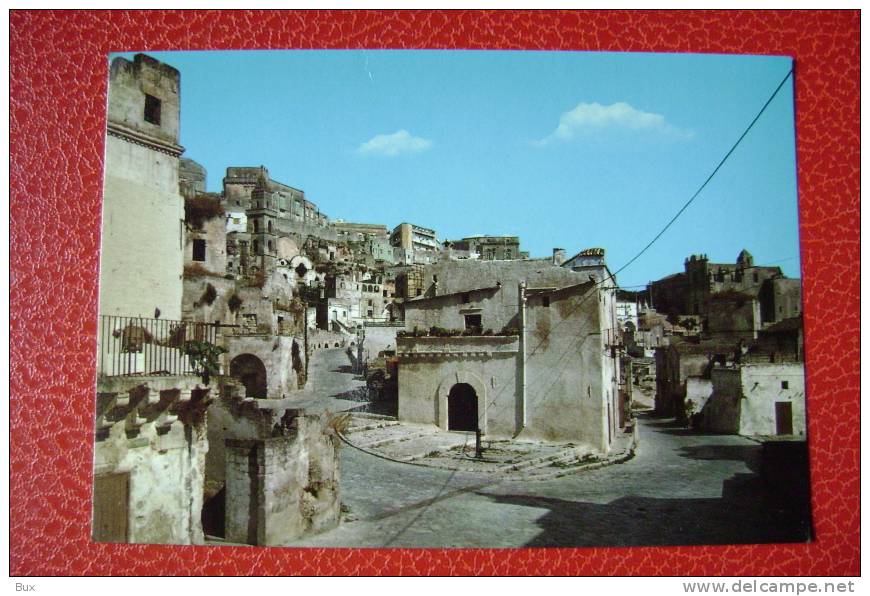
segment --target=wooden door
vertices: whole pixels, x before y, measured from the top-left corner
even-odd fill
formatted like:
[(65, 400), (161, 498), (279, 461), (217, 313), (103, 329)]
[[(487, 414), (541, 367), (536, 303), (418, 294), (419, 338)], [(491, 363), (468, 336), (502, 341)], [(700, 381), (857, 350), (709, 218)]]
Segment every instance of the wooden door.
[(792, 409), (792, 404), (789, 402), (775, 402), (776, 433), (778, 435), (789, 435), (793, 434)]
[(96, 476), (94, 482), (93, 507), (93, 540), (100, 542), (127, 542), (128, 538), (129, 482), (129, 473)]

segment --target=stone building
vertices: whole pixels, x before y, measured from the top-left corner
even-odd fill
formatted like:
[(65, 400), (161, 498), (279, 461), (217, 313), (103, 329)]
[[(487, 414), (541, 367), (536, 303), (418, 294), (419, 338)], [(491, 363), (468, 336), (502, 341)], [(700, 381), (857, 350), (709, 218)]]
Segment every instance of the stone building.
[(754, 436), (806, 436), (806, 427), (804, 366), (802, 362), (750, 362), (728, 367), (716, 366), (711, 371), (711, 393), (700, 413), (699, 428), (706, 431)]
[(326, 416), (295, 409), (291, 399), (247, 399), (238, 385), (230, 382), (222, 385), (220, 396), (211, 403), (208, 411), (209, 451), (205, 460), (206, 501), (202, 516), (204, 530), (207, 535), (234, 543), (269, 546), (284, 545), (306, 535), (330, 529), (340, 522), (340, 482), (338, 462), (339, 441)]
[(545, 261), (447, 261), (425, 268), (424, 277), (429, 286), (424, 296), (405, 302), (406, 335), (396, 338), (399, 363), (399, 420), (437, 425), (444, 430), (481, 430), (487, 437), (579, 442), (606, 454), (618, 430), (618, 353), (609, 340), (616, 321), (612, 302), (604, 297), (610, 290), (590, 281), (587, 277)]
[(673, 416), (685, 421), (687, 414), (685, 406), (688, 395), (688, 381), (692, 377), (709, 379), (710, 372), (715, 361), (725, 362), (734, 360), (735, 353), (740, 352), (741, 344), (739, 340), (711, 340), (697, 341), (680, 338), (671, 338), (669, 345), (655, 348), (656, 380), (655, 411), (658, 415)]
[(132, 62), (122, 58), (115, 58), (111, 63), (108, 102), (105, 166), (99, 309), (100, 314), (151, 317), (158, 311), (165, 318), (178, 320), (181, 314), (181, 286), (178, 282), (182, 271), (184, 210), (179, 188), (179, 157), (184, 150), (179, 144), (179, 71), (142, 54), (137, 54)]
[(374, 267), (379, 264), (394, 264), (394, 251), (389, 239), (389, 232), (385, 225), (377, 224), (367, 224), (346, 222), (339, 220), (331, 222), (331, 227), (336, 231), (338, 240), (347, 244), (353, 261), (370, 267)]
[(762, 325), (761, 307), (759, 301), (750, 295), (734, 291), (728, 291), (712, 295), (708, 301), (706, 323), (704, 330), (704, 336), (712, 338), (743, 340), (748, 342), (757, 338)]
[(208, 448), (204, 425), (204, 413), (210, 389), (195, 371), (183, 347), (187, 340), (215, 340), (213, 327), (182, 322), (182, 265), (184, 257), (184, 205), (179, 189), (179, 90), (180, 72), (141, 53), (131, 61), (117, 57), (111, 65), (109, 82), (100, 283), (94, 461), (93, 537), (96, 541), (195, 544), (204, 542), (198, 514), (202, 505), (203, 461)]
[(786, 279), (779, 267), (755, 265), (753, 256), (745, 249), (740, 252), (735, 263), (710, 263), (706, 255), (692, 255), (684, 261), (684, 271), (651, 283), (649, 288), (652, 304), (659, 312), (674, 315), (707, 315), (711, 298), (718, 293), (736, 292), (748, 295), (759, 300), (764, 322), (769, 323), (800, 314), (800, 280), (778, 281)]
[(394, 250), (393, 261), (403, 265), (422, 264), (429, 264), (438, 260), (440, 245), (437, 240), (435, 230), (407, 223), (402, 223), (395, 227), (390, 236), (389, 241)]
[[(205, 493), (206, 467), (226, 467), (226, 523), (231, 537), (257, 544), (278, 544), (336, 524), (339, 512), (336, 443), (323, 419), (266, 398), (283, 395), (285, 387), (300, 388), (305, 383), (304, 306), (293, 302), (293, 285), (277, 276), (264, 277), (260, 286), (224, 278), (226, 220), (217, 198), (205, 192), (205, 170), (191, 160), (179, 161), (179, 71), (140, 53), (131, 61), (115, 58), (110, 70), (104, 192), (95, 420), (93, 534), (96, 541), (145, 543), (202, 544), (205, 540), (201, 519), (208, 506)], [(226, 392), (217, 385), (231, 386), (223, 425), (209, 423), (209, 405)], [(219, 323), (233, 322), (238, 315), (244, 322), (252, 316), (254, 330), (261, 335), (230, 331)], [(209, 363), (209, 375), (193, 358), (196, 354)], [(250, 410), (261, 425), (250, 433)], [(229, 350), (228, 358), (217, 355), (222, 344)], [(269, 365), (275, 376), (260, 374)], [(220, 374), (227, 369), (237, 380)]]
[(465, 251), (470, 254), (477, 254), (481, 260), (512, 260), (528, 257), (528, 253), (521, 253), (520, 248), (520, 239), (516, 236), (485, 236), (472, 236), (449, 242), (450, 249), (457, 251)]
[(317, 205), (307, 200), (303, 191), (271, 179), (267, 168), (260, 166), (258, 167), (228, 167), (223, 182), (226, 211), (245, 211), (256, 207), (256, 199), (253, 195), (254, 190), (265, 181), (265, 191), (273, 195), (274, 206), (282, 225), (287, 232), (310, 230), (314, 228), (329, 228), (329, 218), (320, 212)]

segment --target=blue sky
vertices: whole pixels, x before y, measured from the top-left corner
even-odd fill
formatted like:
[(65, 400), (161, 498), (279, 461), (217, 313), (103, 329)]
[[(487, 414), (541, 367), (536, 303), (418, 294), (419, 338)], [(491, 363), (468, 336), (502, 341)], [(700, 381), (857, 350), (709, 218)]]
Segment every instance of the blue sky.
[[(588, 247), (604, 247), (611, 270), (619, 269), (647, 243), (698, 188), (755, 115), (791, 67), (791, 58), (684, 54), (628, 54), (579, 52), (371, 51), (148, 52), (182, 71), (181, 141), (187, 156), (207, 167), (209, 190), (219, 191), (226, 166), (266, 165), (273, 179), (301, 189), (329, 218), (394, 226), (405, 221), (436, 229), (440, 240), (479, 234), (521, 236), (522, 248), (535, 256), (550, 256), (553, 247), (563, 247), (571, 254)], [(792, 84), (788, 82), (729, 160), (694, 203), (656, 244), (617, 278), (622, 286), (635, 286), (680, 270), (688, 254), (704, 252), (715, 262), (733, 262), (743, 247), (753, 253), (757, 264), (779, 264), (788, 276), (799, 276), (799, 262)]]

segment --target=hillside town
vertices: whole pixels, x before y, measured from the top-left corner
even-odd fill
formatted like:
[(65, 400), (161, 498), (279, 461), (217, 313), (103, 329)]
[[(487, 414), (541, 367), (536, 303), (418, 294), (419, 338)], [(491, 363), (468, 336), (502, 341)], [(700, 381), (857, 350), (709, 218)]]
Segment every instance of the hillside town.
[[(539, 507), (593, 484), (616, 492), (608, 503), (648, 499), (628, 486), (648, 482), (666, 447), (697, 458), (668, 463), (672, 481), (660, 483), (684, 510), (692, 497), (720, 517), (721, 541), (807, 540), (809, 527), (801, 283), (773, 264), (756, 263), (749, 247), (736, 247), (731, 262), (714, 262), (704, 254), (683, 254), (670, 275), (641, 288), (621, 289), (608, 261), (606, 247), (575, 245), (536, 256), (523, 249), (520, 236), (478, 235), (447, 239), (425, 222), (344, 221), (339, 213), (326, 213), (290, 180), (273, 180), (267, 165), (232, 165), (216, 174), (186, 156), (179, 137), (181, 72), (144, 54), (112, 60), (109, 82), (97, 353), (93, 536), (96, 541), (186, 544), (397, 546), (548, 546), (716, 542), (702, 522), (673, 525), (662, 508), (661, 523), (684, 533), (661, 537), (630, 524), (594, 532), (599, 542), (563, 521), (537, 533), (464, 540), (454, 527), (487, 518), (487, 502)], [(444, 526), (413, 538), (385, 522), (392, 514), (379, 510), (395, 500), (396, 528), (415, 527), (407, 514), (441, 506), (447, 474), (476, 491), (467, 507), (438, 510)], [(208, 177), (223, 176), (221, 192), (208, 192)], [(742, 523), (731, 524), (725, 502)], [(681, 461), (707, 467), (678, 469)], [(629, 480), (608, 483), (608, 473)]]

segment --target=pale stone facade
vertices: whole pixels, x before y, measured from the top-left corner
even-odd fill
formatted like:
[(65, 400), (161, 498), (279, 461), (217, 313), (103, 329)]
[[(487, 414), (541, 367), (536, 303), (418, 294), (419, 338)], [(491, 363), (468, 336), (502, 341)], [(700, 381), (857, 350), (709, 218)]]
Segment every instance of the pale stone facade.
[(701, 428), (713, 432), (731, 433), (752, 436), (789, 435), (806, 436), (806, 426), (804, 365), (799, 362), (785, 363), (751, 363), (730, 367), (714, 367), (711, 374), (712, 393), (702, 412)]
[(121, 541), (135, 543), (203, 544), (203, 535), (200, 520), (205, 460), (208, 444), (204, 422), (205, 410), (209, 389), (202, 389), (197, 377), (171, 377), (102, 378), (98, 386), (96, 416), (96, 440), (94, 448), (94, 538), (100, 541)]
[[(618, 361), (611, 331), (615, 328), (615, 303), (607, 298), (611, 288), (585, 279), (589, 276), (552, 265), (549, 261), (456, 261), (440, 263), (425, 269), (426, 296), (405, 303), (406, 336), (397, 338), (399, 365), (399, 420), (435, 424), (447, 431), (453, 428), (450, 411), (457, 385), (469, 386), (473, 391), (462, 389), (476, 401), (472, 410), (479, 428), (489, 437), (578, 442), (603, 453), (608, 452), (618, 429)], [(413, 337), (434, 327), (428, 337)], [(464, 335), (437, 336), (460, 332)]]
[(337, 526), (340, 515), (340, 494), (338, 458), (339, 440), (329, 427), (326, 415), (310, 415), (301, 410), (294, 409), (290, 400), (254, 400), (242, 398), (238, 386), (227, 384), (222, 387), (220, 399), (214, 401), (208, 409), (209, 441), (212, 446), (206, 464), (207, 480), (213, 492), (222, 486), (223, 516), (205, 516), (211, 530), (220, 532), (223, 538), (231, 542), (258, 545), (283, 545), (308, 534), (319, 532)]
[(132, 62), (118, 57), (112, 63), (109, 82), (100, 283), (100, 314), (107, 315), (154, 317), (156, 311), (165, 319), (179, 319), (181, 314), (181, 276), (183, 260), (184, 209), (179, 189), (179, 157), (184, 149), (178, 145), (180, 75), (174, 68), (139, 53)]

